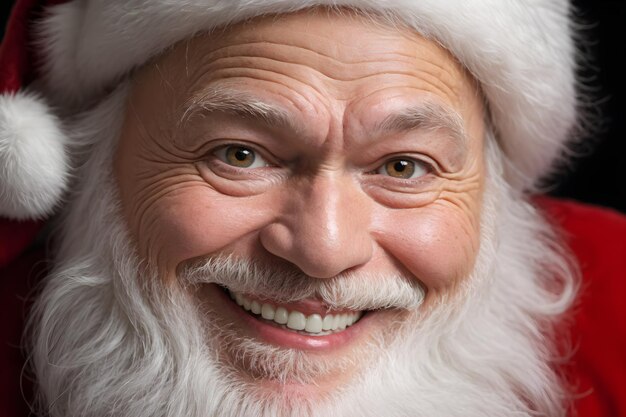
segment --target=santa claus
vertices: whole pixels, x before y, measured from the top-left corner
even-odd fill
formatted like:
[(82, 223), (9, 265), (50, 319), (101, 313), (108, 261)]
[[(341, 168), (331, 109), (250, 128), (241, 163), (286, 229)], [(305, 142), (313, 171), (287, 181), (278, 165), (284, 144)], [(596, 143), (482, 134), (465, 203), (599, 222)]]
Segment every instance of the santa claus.
[[(26, 335), (27, 367), (35, 385), (34, 412), (53, 417), (232, 416), (564, 416), (572, 411), (572, 402), (585, 393), (586, 376), (565, 377), (563, 364), (582, 355), (577, 332), (571, 340), (563, 330), (579, 291), (579, 266), (553, 217), (586, 220), (585, 209), (611, 226), (616, 239), (625, 231), (626, 220), (611, 213), (531, 199), (541, 181), (557, 165), (580, 129), (575, 77), (576, 61), (567, 1), (355, 1), (253, 0), (49, 1), (18, 1), (3, 48), (0, 106), (0, 214), (4, 215), (5, 263), (14, 262), (37, 231), (49, 239), (52, 258), (30, 313)], [(579, 410), (624, 411), (611, 395), (618, 387), (608, 384), (606, 402), (591, 395), (576, 403)], [(53, 215), (47, 230), (20, 221)], [(3, 280), (25, 280), (9, 266)]]

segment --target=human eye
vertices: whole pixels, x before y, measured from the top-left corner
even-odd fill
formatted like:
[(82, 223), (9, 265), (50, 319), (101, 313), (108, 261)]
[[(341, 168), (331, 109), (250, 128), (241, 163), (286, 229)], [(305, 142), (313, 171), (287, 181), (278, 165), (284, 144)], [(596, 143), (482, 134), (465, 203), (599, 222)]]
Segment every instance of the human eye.
[(419, 178), (424, 176), (431, 172), (432, 170), (429, 164), (423, 161), (405, 157), (395, 157), (397, 158), (388, 159), (374, 171), (376, 174), (383, 175), (393, 178), (406, 180)]
[(213, 155), (222, 162), (235, 168), (250, 169), (266, 167), (270, 165), (260, 153), (251, 147), (237, 144), (230, 144), (219, 147), (213, 151)]
[(272, 186), (281, 183), (286, 178), (288, 171), (281, 160), (277, 159), (270, 151), (258, 144), (249, 144), (245, 142), (220, 141), (208, 149), (205, 155), (196, 165), (200, 175), (207, 182), (217, 191), (227, 195), (236, 196), (248, 196), (262, 193)]
[(364, 191), (381, 204), (392, 208), (408, 208), (420, 206), (427, 203), (433, 194), (431, 192), (442, 177), (440, 168), (436, 161), (427, 154), (415, 152), (408, 154), (400, 153), (388, 154), (374, 162), (362, 171), (364, 175), (360, 176), (362, 186)]

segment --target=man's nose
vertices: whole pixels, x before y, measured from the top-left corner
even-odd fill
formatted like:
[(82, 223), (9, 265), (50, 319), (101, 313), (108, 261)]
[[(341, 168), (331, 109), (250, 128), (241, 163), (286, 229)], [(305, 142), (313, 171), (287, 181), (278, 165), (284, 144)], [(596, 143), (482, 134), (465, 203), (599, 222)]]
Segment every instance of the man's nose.
[(281, 213), (275, 222), (265, 227), (260, 234), (261, 243), (269, 252), (288, 261), (310, 276), (318, 278), (329, 278), (368, 262), (372, 258), (373, 244), (370, 235), (370, 210), (367, 197), (348, 175), (340, 176), (326, 175), (304, 181), (290, 189)]

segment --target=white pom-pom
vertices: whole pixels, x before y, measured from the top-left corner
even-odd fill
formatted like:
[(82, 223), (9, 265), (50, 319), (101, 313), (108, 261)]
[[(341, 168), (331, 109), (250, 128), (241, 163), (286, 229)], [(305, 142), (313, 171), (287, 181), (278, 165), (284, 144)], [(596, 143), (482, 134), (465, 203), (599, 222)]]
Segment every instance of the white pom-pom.
[(0, 216), (16, 219), (35, 219), (44, 217), (52, 212), (60, 200), (66, 186), (69, 172), (69, 162), (65, 147), (67, 140), (62, 131), (59, 120), (45, 103), (35, 95), (26, 93), (0, 94)]

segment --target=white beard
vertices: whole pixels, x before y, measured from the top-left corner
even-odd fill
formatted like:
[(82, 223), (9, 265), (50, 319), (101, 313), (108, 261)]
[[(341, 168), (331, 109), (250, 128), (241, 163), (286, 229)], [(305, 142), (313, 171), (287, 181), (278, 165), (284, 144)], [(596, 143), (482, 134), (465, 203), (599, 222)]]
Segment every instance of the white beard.
[[(117, 133), (123, 116), (127, 85), (123, 85), (107, 100), (77, 121), (74, 127), (88, 153), (87, 159), (77, 176), (79, 184), (64, 221), (56, 266), (47, 282), (31, 318), (32, 361), (37, 381), (41, 413), (52, 417), (85, 416), (171, 417), (352, 416), (447, 416), (564, 416), (568, 396), (552, 367), (559, 358), (552, 340), (554, 327), (573, 302), (577, 286), (576, 275), (552, 232), (539, 213), (501, 179), (502, 154), (491, 136), (486, 147), (488, 170), (483, 208), (480, 252), (473, 271), (457, 296), (444, 299), (426, 315), (418, 310), (396, 330), (398, 338), (381, 338), (367, 346), (369, 362), (361, 363), (358, 378), (328, 395), (314, 399), (275, 390), (272, 394), (243, 381), (216, 358), (222, 334), (207, 330), (184, 285), (164, 289), (159, 278), (140, 266), (120, 216), (111, 166)], [(323, 367), (307, 366), (306, 353), (283, 350), (278, 354), (260, 343), (248, 348), (248, 355), (258, 354), (264, 372), (271, 373), (271, 358), (288, 357), (280, 368), (305, 376), (326, 371)], [(422, 296), (420, 286), (395, 285), (390, 277), (386, 297), (401, 293), (407, 296), (397, 303), (418, 303)], [(365, 295), (361, 302), (374, 303), (374, 298)], [(386, 293), (376, 286), (375, 293)]]

